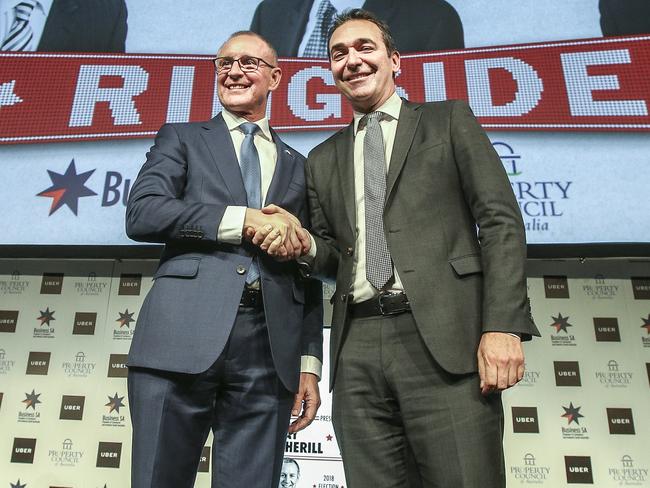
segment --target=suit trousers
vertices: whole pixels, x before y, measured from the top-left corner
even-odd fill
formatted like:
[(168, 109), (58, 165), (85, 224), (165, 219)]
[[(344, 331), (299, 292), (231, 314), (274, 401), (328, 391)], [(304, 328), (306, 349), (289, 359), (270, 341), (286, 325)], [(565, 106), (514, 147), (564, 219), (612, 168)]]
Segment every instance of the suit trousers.
[(351, 319), (340, 355), (333, 391), (333, 424), (343, 459), (346, 479), (350, 488), (432, 488), (505, 488), (505, 476), (502, 445), (503, 431), (503, 414), (500, 393), (481, 396), (478, 374), (453, 375), (442, 369), (434, 360), (420, 336), (412, 314)]
[(203, 446), (211, 428), (214, 435), (212, 450), (212, 487), (247, 488), (266, 488), (278, 486), (293, 396), (282, 384), (273, 364), (263, 310), (240, 307), (231, 334), (222, 354), (208, 370), (200, 374), (186, 374), (139, 368), (128, 368), (128, 391), (133, 430), (132, 459), (132, 488), (193, 488)]

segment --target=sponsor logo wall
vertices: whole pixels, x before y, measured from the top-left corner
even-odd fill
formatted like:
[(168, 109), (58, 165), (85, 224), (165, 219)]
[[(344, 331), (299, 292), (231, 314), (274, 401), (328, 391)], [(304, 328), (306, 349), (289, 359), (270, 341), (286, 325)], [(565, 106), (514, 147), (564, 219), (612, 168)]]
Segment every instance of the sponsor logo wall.
[[(122, 488), (129, 485), (131, 436), (125, 361), (142, 300), (150, 287), (156, 261), (0, 260), (0, 335), (0, 482), (0, 486), (38, 487), (45, 486)], [(650, 400), (650, 262), (620, 260), (586, 261), (529, 261), (529, 290), (534, 318), (544, 336), (525, 345), (527, 368), (523, 381), (504, 395), (506, 469), (509, 487), (532, 485), (554, 487), (575, 484), (599, 486), (646, 486), (650, 481), (646, 442), (650, 421), (647, 406)], [(287, 437), (284, 456), (296, 462), (285, 463), (284, 477), (296, 487), (343, 488), (347, 485), (331, 421), (331, 396), (323, 390), (323, 403), (315, 421), (307, 430)], [(210, 437), (202, 453), (195, 487), (209, 487), (212, 441)], [(333, 290), (326, 285), (323, 300), (327, 307)], [(327, 363), (321, 385), (328, 384)], [(326, 324), (332, 311), (326, 308)]]

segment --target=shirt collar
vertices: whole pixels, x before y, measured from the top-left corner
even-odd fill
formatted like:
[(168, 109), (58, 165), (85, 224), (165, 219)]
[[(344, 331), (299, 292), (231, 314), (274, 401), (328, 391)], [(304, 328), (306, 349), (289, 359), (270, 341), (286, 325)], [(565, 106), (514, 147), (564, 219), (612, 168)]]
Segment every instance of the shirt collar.
[[(401, 98), (400, 98), (395, 91), (376, 111), (380, 111), (387, 115), (391, 119), (398, 120), (401, 108), (402, 102)], [(359, 125), (360, 120), (367, 114), (355, 111), (354, 112), (354, 132), (356, 136)]]
[[(229, 131), (238, 130), (240, 125), (249, 121), (242, 117), (236, 115), (232, 113), (225, 109), (222, 110), (222, 115), (225, 122)], [(266, 140), (272, 141), (272, 138), (268, 119), (265, 117), (253, 123), (257, 124), (260, 127), (261, 131), (259, 135), (263, 136)]]

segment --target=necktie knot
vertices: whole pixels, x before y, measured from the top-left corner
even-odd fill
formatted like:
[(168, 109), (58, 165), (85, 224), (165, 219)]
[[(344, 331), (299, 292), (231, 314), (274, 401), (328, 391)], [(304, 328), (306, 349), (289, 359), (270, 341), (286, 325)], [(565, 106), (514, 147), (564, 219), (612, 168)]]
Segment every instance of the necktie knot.
[(15, 19), (18, 21), (28, 21), (34, 9), (36, 4), (36, 0), (24, 0), (16, 5), (15, 10)]
[(369, 125), (373, 125), (380, 122), (384, 117), (386, 113), (379, 111), (375, 111), (367, 114), (362, 117), (359, 123), (359, 129), (363, 129)]
[(257, 124), (250, 122), (245, 122), (247, 123), (242, 123), (239, 127), (242, 132), (247, 136), (250, 135), (254, 135), (261, 130), (259, 126)]

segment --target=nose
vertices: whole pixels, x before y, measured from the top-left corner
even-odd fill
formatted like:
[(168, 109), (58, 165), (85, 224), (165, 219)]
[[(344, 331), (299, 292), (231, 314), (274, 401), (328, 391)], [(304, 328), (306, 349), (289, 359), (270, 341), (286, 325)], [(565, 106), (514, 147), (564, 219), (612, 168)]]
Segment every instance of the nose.
[(357, 66), (361, 64), (362, 62), (358, 52), (353, 48), (351, 48), (348, 52), (346, 64), (349, 66)]
[(234, 60), (231, 68), (228, 74), (231, 76), (237, 77), (242, 76), (244, 72), (241, 70), (241, 66), (240, 65), (239, 60)]

